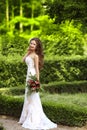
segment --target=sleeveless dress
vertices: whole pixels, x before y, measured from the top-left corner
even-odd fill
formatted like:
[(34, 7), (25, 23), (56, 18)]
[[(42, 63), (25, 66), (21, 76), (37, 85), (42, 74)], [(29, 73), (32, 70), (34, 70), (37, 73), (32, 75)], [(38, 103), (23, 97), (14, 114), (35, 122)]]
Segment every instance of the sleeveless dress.
[[(39, 130), (43, 129), (44, 130), (54, 128), (58, 127), (56, 126), (58, 125), (52, 122), (52, 121), (48, 119), (43, 110), (39, 94), (39, 92), (34, 92), (30, 93), (28, 87), (26, 87), (25, 90), (25, 95), (23, 107), (19, 122), (21, 125), (22, 123), (22, 127), (35, 130)], [(25, 60), (26, 63), (28, 68), (27, 67), (27, 72), (26, 81), (27, 83), (27, 80), (31, 77), (29, 77), (31, 74), (34, 75), (36, 74), (36, 71), (34, 65), (34, 60), (29, 56), (27, 56)]]

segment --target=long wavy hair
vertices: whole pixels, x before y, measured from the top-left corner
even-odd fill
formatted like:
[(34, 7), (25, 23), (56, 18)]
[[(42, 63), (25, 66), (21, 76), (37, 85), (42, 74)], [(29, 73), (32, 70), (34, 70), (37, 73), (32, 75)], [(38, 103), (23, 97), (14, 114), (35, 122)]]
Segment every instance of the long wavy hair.
[(36, 43), (36, 47), (35, 51), (36, 53), (39, 57), (39, 68), (41, 71), (42, 66), (43, 68), (44, 60), (43, 62), (44, 58), (43, 49), (41, 40), (38, 38), (32, 38), (31, 40), (30, 38), (30, 43), (33, 39)]

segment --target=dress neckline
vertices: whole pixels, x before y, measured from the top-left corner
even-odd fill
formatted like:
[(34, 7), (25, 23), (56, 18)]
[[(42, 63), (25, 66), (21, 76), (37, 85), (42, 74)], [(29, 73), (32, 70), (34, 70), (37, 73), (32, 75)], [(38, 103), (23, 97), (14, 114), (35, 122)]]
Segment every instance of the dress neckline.
[(27, 55), (29, 56), (26, 56), (34, 61), (34, 60), (31, 56)]

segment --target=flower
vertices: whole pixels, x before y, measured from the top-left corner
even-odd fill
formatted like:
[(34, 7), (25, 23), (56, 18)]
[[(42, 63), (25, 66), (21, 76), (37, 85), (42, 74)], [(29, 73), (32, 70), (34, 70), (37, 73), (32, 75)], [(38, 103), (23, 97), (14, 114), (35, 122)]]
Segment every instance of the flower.
[(35, 75), (33, 75), (35, 76), (31, 75), (29, 80), (27, 82), (27, 86), (31, 91), (35, 91), (38, 92), (40, 88), (40, 83), (37, 79)]

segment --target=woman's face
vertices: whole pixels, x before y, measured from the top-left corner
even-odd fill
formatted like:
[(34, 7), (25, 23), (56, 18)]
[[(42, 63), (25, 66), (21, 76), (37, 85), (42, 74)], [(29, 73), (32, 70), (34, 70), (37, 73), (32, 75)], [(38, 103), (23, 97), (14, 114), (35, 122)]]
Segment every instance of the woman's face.
[(31, 40), (29, 47), (30, 50), (35, 51), (36, 47), (37, 44), (36, 44), (35, 40)]

